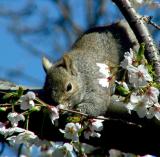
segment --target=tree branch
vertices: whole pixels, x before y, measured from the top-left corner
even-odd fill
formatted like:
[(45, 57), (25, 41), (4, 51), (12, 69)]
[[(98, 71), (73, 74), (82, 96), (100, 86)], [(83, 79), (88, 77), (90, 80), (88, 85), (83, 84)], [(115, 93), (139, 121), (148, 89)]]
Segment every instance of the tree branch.
[(156, 80), (159, 84), (160, 82), (160, 58), (158, 50), (155, 45), (153, 39), (152, 39), (150, 34), (146, 26), (140, 16), (140, 15), (137, 14), (135, 10), (131, 5), (130, 1), (128, 0), (112, 0), (117, 6), (120, 10), (128, 22), (136, 36), (140, 44), (141, 43), (145, 43), (146, 47), (145, 55), (148, 61), (152, 64), (153, 64), (155, 70), (156, 76)]

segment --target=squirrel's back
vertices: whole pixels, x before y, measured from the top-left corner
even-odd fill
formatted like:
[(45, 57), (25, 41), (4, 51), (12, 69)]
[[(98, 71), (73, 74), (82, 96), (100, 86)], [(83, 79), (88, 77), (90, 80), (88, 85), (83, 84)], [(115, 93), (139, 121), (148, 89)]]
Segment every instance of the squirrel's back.
[(138, 42), (134, 34), (129, 26), (126, 21), (122, 21), (115, 24), (110, 25), (108, 26), (91, 28), (83, 34), (78, 39), (73, 45), (71, 50), (68, 54), (72, 57), (77, 65), (78, 70), (82, 72), (83, 74), (84, 70), (85, 70), (89, 68), (88, 72), (92, 71), (93, 74), (94, 69), (91, 67), (95, 67), (97, 62), (98, 63), (104, 63), (110, 66), (114, 67), (118, 65), (122, 59), (124, 54), (124, 52), (129, 51), (130, 48), (137, 49), (138, 49)]
[[(47, 75), (44, 87), (44, 89), (51, 99), (58, 104), (64, 104), (70, 108), (76, 108), (83, 112), (87, 113), (91, 115), (100, 115), (105, 113), (110, 102), (110, 94), (111, 96), (110, 88), (104, 88), (100, 86), (98, 80), (102, 75), (99, 71), (99, 69), (95, 63), (104, 63), (112, 67), (117, 67), (121, 60), (123, 56), (124, 52), (128, 51), (130, 47), (131, 48), (137, 47), (138, 43), (132, 31), (126, 22), (122, 21), (122, 22), (108, 26), (103, 27), (99, 27), (93, 28), (84, 33), (75, 43), (69, 52), (64, 55), (57, 63), (53, 64), (46, 59), (43, 60), (43, 65)], [(116, 72), (115, 70), (110, 72)]]

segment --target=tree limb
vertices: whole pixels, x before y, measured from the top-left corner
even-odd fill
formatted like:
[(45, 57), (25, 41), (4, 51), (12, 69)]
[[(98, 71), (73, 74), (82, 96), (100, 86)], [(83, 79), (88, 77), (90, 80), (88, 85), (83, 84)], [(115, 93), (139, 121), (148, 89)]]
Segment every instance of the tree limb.
[(159, 84), (160, 82), (160, 58), (158, 50), (155, 45), (153, 39), (152, 39), (150, 34), (146, 26), (138, 13), (137, 14), (135, 10), (131, 5), (131, 4), (129, 0), (112, 0), (117, 6), (128, 22), (130, 26), (135, 34), (140, 44), (141, 43), (145, 43), (146, 47), (145, 55), (148, 61), (152, 64), (153, 64), (155, 70), (156, 76), (156, 80)]

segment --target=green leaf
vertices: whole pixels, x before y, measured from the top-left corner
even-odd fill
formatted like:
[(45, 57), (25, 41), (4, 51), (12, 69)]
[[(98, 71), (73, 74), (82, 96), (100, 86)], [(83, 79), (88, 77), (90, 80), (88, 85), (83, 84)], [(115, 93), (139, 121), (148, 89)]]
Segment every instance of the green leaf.
[(69, 122), (77, 123), (81, 121), (81, 117), (75, 116), (73, 117), (68, 117), (67, 120)]
[(5, 95), (1, 98), (4, 100), (6, 100), (14, 96), (16, 94), (13, 92), (9, 93), (5, 93)]
[(156, 88), (158, 88), (160, 91), (160, 84), (155, 82), (153, 82), (152, 85), (153, 86)]
[(146, 64), (147, 69), (149, 73), (152, 77), (156, 76), (155, 72), (152, 65), (150, 64)]
[(116, 88), (116, 89), (121, 96), (126, 96), (131, 92), (125, 88), (121, 85), (118, 85)]
[(20, 87), (19, 88), (17, 91), (5, 93), (2, 98), (4, 100), (8, 102), (8, 101), (14, 103), (23, 95), (23, 89), (24, 88)]
[(24, 91), (22, 87), (18, 87), (20, 88), (17, 90), (18, 97), (21, 97), (22, 96)]
[(140, 62), (144, 59), (145, 59), (144, 53), (145, 49), (145, 45), (146, 44), (142, 43), (141, 42), (140, 47), (137, 54), (137, 61)]
[(0, 112), (4, 112), (8, 109), (6, 107), (0, 107)]
[(41, 110), (41, 106), (35, 106), (31, 108), (31, 111), (34, 112), (39, 112)]

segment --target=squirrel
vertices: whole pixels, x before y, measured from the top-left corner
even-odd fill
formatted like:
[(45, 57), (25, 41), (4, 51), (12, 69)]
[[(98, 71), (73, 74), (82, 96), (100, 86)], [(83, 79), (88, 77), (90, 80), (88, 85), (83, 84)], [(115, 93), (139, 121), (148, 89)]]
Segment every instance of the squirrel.
[(105, 114), (110, 103), (111, 92), (112, 82), (107, 89), (100, 85), (98, 81), (102, 74), (99, 71), (99, 67), (97, 67), (96, 63), (103, 63), (109, 66), (114, 67), (112, 73), (118, 72), (118, 66), (123, 57), (124, 52), (129, 51), (129, 48), (138, 49), (139, 45), (137, 40), (128, 23), (124, 21), (121, 21), (108, 26), (105, 26), (92, 28), (87, 31), (83, 34), (80, 37), (73, 45), (69, 52), (65, 53), (63, 57), (60, 60), (53, 64), (47, 58), (43, 57), (42, 61), (43, 65), (46, 75), (46, 77), (43, 89), (51, 103), (56, 104), (63, 104), (69, 109), (75, 109), (82, 112), (92, 116), (97, 116)]

